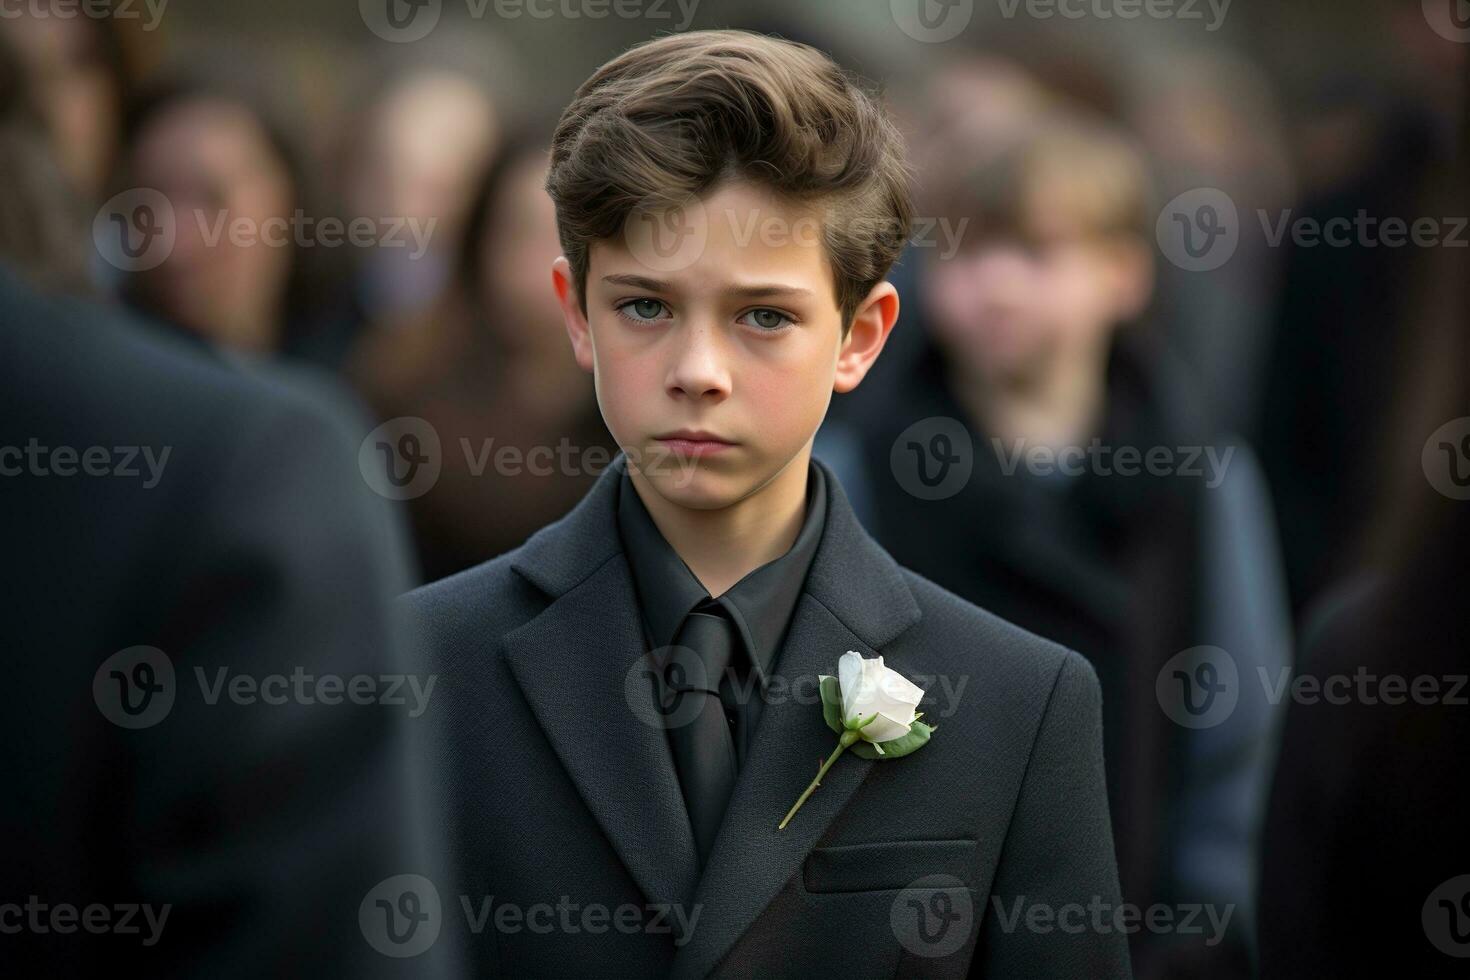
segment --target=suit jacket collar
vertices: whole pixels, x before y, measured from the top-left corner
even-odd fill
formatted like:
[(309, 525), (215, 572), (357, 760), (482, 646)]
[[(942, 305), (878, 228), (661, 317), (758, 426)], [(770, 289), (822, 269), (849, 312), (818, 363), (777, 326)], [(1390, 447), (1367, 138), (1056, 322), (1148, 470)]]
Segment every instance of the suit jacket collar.
[[(672, 975), (686, 979), (707, 975), (790, 878), (862, 782), (873, 763), (848, 754), (837, 764), (785, 831), (775, 826), (810, 780), (815, 759), (828, 755), (836, 737), (825, 725), (814, 690), (817, 674), (834, 674), (837, 659), (849, 649), (873, 656), (921, 617), (897, 563), (861, 528), (837, 479), (826, 467), (827, 519), (775, 673), (788, 696), (767, 703), (704, 874), (700, 876), (692, 833), (650, 683), (632, 580), (616, 528), (617, 485), (627, 461), (620, 453), (572, 513), (534, 535), (511, 559), (511, 567), (552, 600), (540, 614), (502, 639), (510, 670), (585, 802), (633, 878), (652, 902), (683, 903), (690, 918), (698, 910), (694, 933), (681, 938)], [(894, 665), (918, 672), (924, 664)]]
[[(827, 465), (813, 456), (812, 463), (823, 470), (827, 496), (827, 520), (805, 589), (870, 646), (882, 646), (918, 619), (919, 611), (904, 581), (899, 566), (859, 524), (841, 484)], [(512, 568), (555, 600), (566, 594), (612, 557), (623, 552), (616, 529), (615, 510), (619, 480), (626, 466), (626, 454), (619, 452), (578, 505), (562, 519), (538, 531), (512, 557)]]
[[(714, 600), (730, 613), (762, 683), (766, 682), (798, 602), (825, 525), (827, 508), (826, 477), (814, 462), (810, 466), (804, 521), (788, 552), (748, 573)], [(650, 650), (671, 646), (688, 613), (702, 601), (710, 601), (708, 591), (661, 533), (637, 493), (625, 469), (619, 484), (617, 506), (618, 528), (638, 594), (641, 617)]]

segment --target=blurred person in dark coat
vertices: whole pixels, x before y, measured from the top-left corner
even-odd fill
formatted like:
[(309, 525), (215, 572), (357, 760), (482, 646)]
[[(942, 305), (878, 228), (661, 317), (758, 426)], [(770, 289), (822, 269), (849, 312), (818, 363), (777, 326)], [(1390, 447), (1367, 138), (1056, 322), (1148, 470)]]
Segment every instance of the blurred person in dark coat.
[[(40, 299), (0, 270), (0, 523), (7, 546), (0, 582), (9, 612), (7, 672), (18, 698), (0, 721), (9, 764), (0, 818), (6, 902), (45, 907), (17, 931), (20, 912), (0, 907), (0, 960), (57, 975), (82, 976), (134, 965), (160, 976), (245, 976), (306, 970), (333, 977), (391, 975), (398, 963), (371, 947), (358, 927), (359, 905), (375, 884), (405, 871), (432, 873), (407, 754), (411, 707), (348, 702), (341, 689), (352, 677), (369, 676), (375, 694), (409, 669), (391, 635), (385, 603), (409, 581), (399, 532), (357, 472), (353, 422), (307, 388), (210, 363), (147, 329), (66, 301)], [(136, 913), (137, 935), (64, 928), (43, 909), (84, 910), (99, 905), (153, 908), (154, 928)], [(305, 694), (273, 702), (269, 678), (305, 676)], [(217, 686), (245, 677), (261, 684), (259, 695), (239, 701)], [(338, 677), (336, 701), (319, 681)]]
[[(963, 233), (956, 253), (920, 249), (926, 348), (904, 383), (860, 419), (869, 528), (894, 557), (937, 583), (1091, 659), (1103, 685), (1105, 752), (1124, 900), (1142, 907), (1208, 905), (1228, 921), (1221, 936), (1141, 929), (1131, 937), (1137, 976), (1238, 976), (1250, 956), (1253, 846), (1265, 784), (1270, 705), (1254, 692), (1255, 668), (1285, 664), (1290, 635), (1268, 501), (1248, 450), (1212, 427), (1187, 376), (1138, 323), (1150, 297), (1152, 224), (1145, 164), (1131, 142), (1100, 121), (1056, 111), (1042, 116), (985, 157), (960, 159), (923, 176), (932, 210)], [(1247, 687), (1229, 715), (1192, 728), (1170, 715), (1172, 659), (1204, 646), (1225, 650)]]
[[(1424, 504), (1428, 525), (1412, 537), (1399, 570), (1337, 587), (1312, 616), (1293, 683), (1311, 685), (1287, 706), (1283, 742), (1264, 831), (1260, 886), (1261, 976), (1270, 980), (1325, 976), (1464, 977), (1470, 949), (1470, 843), (1464, 823), (1470, 796), (1465, 777), (1465, 754), (1470, 743), (1470, 635), (1463, 610), (1470, 585), (1470, 519), (1466, 501), (1441, 498)], [(1470, 470), (1470, 453), (1457, 444), (1458, 466)]]
[[(1390, 491), (1379, 498), (1366, 537), (1348, 545), (1352, 569), (1310, 608), (1285, 722), (1264, 831), (1260, 880), (1261, 976), (1267, 980), (1346, 975), (1462, 978), (1470, 952), (1470, 841), (1464, 822), (1470, 799), (1464, 760), (1470, 740), (1470, 635), (1464, 608), (1470, 589), (1470, 389), (1463, 370), (1470, 359), (1470, 277), (1464, 249), (1439, 247), (1410, 253), (1409, 298), (1396, 318), (1408, 352), (1404, 369), (1385, 378), (1397, 395), (1371, 468)], [(1465, 214), (1464, 170), (1447, 164), (1430, 180), (1433, 214)]]
[[(410, 579), (401, 530), (364, 481), (355, 458), (360, 423), (339, 397), (283, 375), (243, 370), (203, 356), (161, 329), (33, 286), (16, 273), (13, 220), (26, 221), (38, 168), (9, 170), (0, 197), (0, 583), (7, 613), (5, 663), (10, 702), (0, 718), (6, 777), (0, 804), (0, 964), (12, 976), (440, 976), (454, 967), (435, 950), (407, 960), (381, 952), (391, 941), (373, 917), (402, 873), (442, 877), (424, 798), (415, 786), (411, 709), (428, 710), (426, 687), (393, 634), (388, 604)], [(0, 158), (14, 159), (31, 117), (0, 85)], [(73, 267), (67, 254), (27, 254), (26, 277), (55, 284)], [(419, 701), (378, 698), (393, 677), (418, 681)], [(15, 64), (0, 45), (0, 81)], [(359, 676), (371, 691), (347, 696)]]
[(1397, 396), (1394, 386), (1414, 357), (1402, 313), (1415, 291), (1419, 230), (1395, 240), (1387, 225), (1392, 218), (1414, 228), (1427, 219), (1438, 247), (1465, 250), (1464, 212), (1443, 212), (1427, 199), (1437, 173), (1447, 165), (1464, 169), (1463, 142), (1456, 149), (1457, 114), (1466, 97), (1467, 45), (1432, 28), (1455, 29), (1463, 3), (1400, 1), (1379, 5), (1376, 28), (1389, 39), (1391, 77), (1379, 77), (1359, 66), (1322, 84), (1306, 117), (1295, 129), (1308, 182), (1290, 218), (1294, 227), (1323, 229), (1323, 238), (1281, 239), (1283, 275), (1257, 428), (1262, 459), (1279, 508), (1293, 608), (1300, 611), (1353, 569), (1353, 547), (1377, 516), (1382, 485), (1375, 445), (1397, 434), (1382, 429)]

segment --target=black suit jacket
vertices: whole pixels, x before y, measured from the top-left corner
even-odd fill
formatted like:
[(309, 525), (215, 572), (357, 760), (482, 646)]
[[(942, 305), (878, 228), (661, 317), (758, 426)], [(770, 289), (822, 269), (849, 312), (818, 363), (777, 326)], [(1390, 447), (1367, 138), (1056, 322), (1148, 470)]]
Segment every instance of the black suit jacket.
[[(1127, 977), (1127, 937), (1112, 930), (1028, 928), (1026, 911), (1119, 902), (1101, 751), (1099, 691), (1095, 676), (1083, 658), (999, 620), (896, 564), (861, 528), (829, 468), (827, 522), (772, 683), (796, 683), (787, 696), (769, 700), (707, 868), (697, 876), (695, 848), (664, 731), (649, 722), (653, 693), (637, 679), (644, 648), (629, 569), (615, 527), (616, 490), (627, 457), (619, 455), (576, 509), (511, 553), (410, 594), (406, 602), (427, 644), (443, 695), (431, 713), (442, 736), (448, 831), (464, 918), (447, 931), (469, 943), (483, 975), (525, 977)], [(907, 758), (878, 762), (844, 754), (784, 831), (776, 826), (837, 743), (815, 699), (814, 684), (849, 649), (876, 656), (929, 690), (923, 707), (938, 730), (929, 744)], [(638, 917), (638, 928), (589, 928), (588, 906)], [(677, 907), (692, 929), (678, 935), (656, 928), (650, 906)], [(547, 926), (546, 905), (567, 906), (547, 932), (517, 924), (517, 914)], [(963, 689), (952, 705), (942, 695), (939, 674)]]
[[(403, 647), (389, 642), (390, 605), (409, 579), (401, 532), (356, 469), (357, 423), (312, 386), (232, 369), (111, 313), (34, 296), (0, 269), (0, 447), (103, 450), (109, 475), (88, 474), (50, 454), (36, 467), (8, 452), (0, 458), (0, 595), (5, 609), (3, 659), (7, 697), (0, 724), (5, 763), (0, 802), (0, 972), (12, 976), (438, 976), (438, 961), (389, 958), (368, 944), (358, 909), (376, 883), (433, 859), (419, 832), (405, 709), (374, 705), (237, 702), (222, 691), (211, 705), (198, 686), (196, 669), (213, 685), (220, 676), (404, 674)], [(173, 704), (134, 730), (106, 719), (93, 682), (113, 654), (136, 645), (156, 647), (173, 665)], [(96, 935), (74, 917), (52, 928), (54, 909), (105, 906), (114, 929)], [(155, 942), (138, 906), (171, 907)], [(46, 907), (37, 930), (23, 907), (34, 897)], [(167, 460), (150, 475), (141, 447)]]

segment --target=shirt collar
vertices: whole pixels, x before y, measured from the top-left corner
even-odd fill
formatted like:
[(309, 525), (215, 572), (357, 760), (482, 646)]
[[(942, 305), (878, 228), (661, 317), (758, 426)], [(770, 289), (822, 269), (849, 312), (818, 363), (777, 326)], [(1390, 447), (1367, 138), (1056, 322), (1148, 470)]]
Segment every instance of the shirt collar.
[(821, 468), (809, 462), (805, 517), (797, 537), (787, 553), (749, 572), (721, 596), (713, 598), (657, 528), (625, 470), (620, 480), (617, 513), (618, 528), (632, 573), (647, 642), (652, 649), (671, 645), (688, 613), (703, 602), (716, 602), (728, 612), (742, 636), (762, 683), (767, 679), (803, 588), (825, 524), (827, 501), (826, 480)]

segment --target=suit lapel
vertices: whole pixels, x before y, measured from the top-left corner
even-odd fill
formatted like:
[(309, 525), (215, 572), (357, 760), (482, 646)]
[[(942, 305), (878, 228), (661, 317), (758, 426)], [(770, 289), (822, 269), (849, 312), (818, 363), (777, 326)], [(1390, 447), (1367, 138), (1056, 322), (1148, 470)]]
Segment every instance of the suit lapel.
[(697, 853), (664, 729), (642, 720), (657, 718), (652, 690), (639, 673), (644, 647), (630, 572), (622, 555), (613, 517), (620, 456), (569, 515), (538, 533), (523, 547), (512, 567), (555, 598), (538, 616), (504, 637), (503, 648), (514, 677), (581, 796), (636, 882), (652, 903), (687, 902), (697, 879)]
[(676, 955), (671, 977), (684, 980), (706, 976), (788, 881), (862, 783), (874, 763), (846, 752), (784, 831), (776, 826), (815, 774), (819, 765), (836, 747), (837, 736), (825, 725), (814, 685), (819, 674), (835, 675), (837, 659), (850, 649), (871, 657), (920, 618), (920, 612), (897, 566), (858, 525), (839, 483), (828, 469), (829, 504), (827, 524), (775, 672), (783, 696), (766, 705), (749, 759), (743, 767), (720, 831), (686, 917), (700, 913), (692, 936)]
[(837, 741), (824, 723), (814, 687), (817, 675), (835, 673), (837, 659), (849, 649), (873, 657), (921, 616), (897, 563), (862, 530), (835, 475), (826, 467), (828, 508), (826, 524), (775, 672), (788, 695), (767, 705), (703, 876), (664, 729), (639, 721), (655, 709), (650, 685), (626, 682), (644, 654), (633, 583), (616, 529), (616, 493), (627, 458), (619, 454), (572, 513), (534, 535), (513, 557), (511, 567), (553, 600), (538, 616), (504, 637), (503, 648), (513, 674), (577, 789), (634, 879), (652, 902), (684, 903), (686, 917), (700, 910), (694, 931), (676, 953), (672, 976), (691, 979), (707, 975), (786, 883), (859, 787), (874, 763), (846, 753), (784, 831), (775, 828)]

